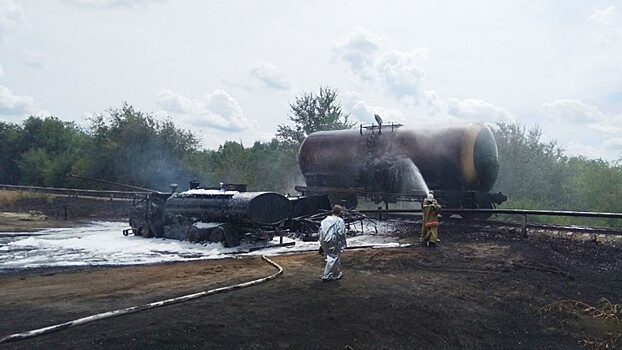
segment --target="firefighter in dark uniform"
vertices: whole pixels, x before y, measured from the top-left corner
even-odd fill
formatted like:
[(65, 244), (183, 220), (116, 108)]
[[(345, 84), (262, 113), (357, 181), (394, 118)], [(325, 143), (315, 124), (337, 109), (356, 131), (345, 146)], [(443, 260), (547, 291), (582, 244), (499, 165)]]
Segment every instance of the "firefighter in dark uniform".
[(434, 197), (434, 192), (429, 190), (429, 193), (422, 203), (423, 216), (423, 220), (421, 232), (420, 243), (421, 246), (436, 247), (438, 231), (438, 214), (442, 207)]

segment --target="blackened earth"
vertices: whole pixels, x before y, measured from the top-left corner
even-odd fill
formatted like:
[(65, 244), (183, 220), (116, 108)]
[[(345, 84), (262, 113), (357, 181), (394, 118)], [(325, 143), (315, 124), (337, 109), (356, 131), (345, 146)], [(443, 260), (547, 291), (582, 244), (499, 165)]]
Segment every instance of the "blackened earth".
[[(342, 256), (345, 278), (332, 282), (321, 282), (323, 258), (315, 253), (271, 257), (285, 272), (274, 280), (252, 287), (214, 295), (187, 302), (108, 319), (32, 338), (0, 345), (8, 349), (195, 349), (582, 349), (581, 341), (603, 340), (610, 329), (597, 320), (568, 312), (538, 313), (545, 305), (565, 300), (575, 300), (595, 306), (602, 297), (613, 303), (622, 303), (622, 250), (619, 243), (552, 237), (540, 234), (523, 237), (518, 229), (493, 225), (486, 226), (447, 221), (441, 223), (439, 248), (420, 247), (349, 250)], [(0, 274), (0, 337), (99, 313), (234, 284), (270, 275), (276, 270), (260, 258), (233, 259), (160, 264), (149, 266), (40, 268)], [(386, 223), (404, 243), (411, 243), (421, 224), (414, 220)], [(127, 211), (111, 209), (114, 204), (99, 202), (85, 219), (99, 218), (121, 220)], [(46, 212), (45, 204), (31, 209)]]

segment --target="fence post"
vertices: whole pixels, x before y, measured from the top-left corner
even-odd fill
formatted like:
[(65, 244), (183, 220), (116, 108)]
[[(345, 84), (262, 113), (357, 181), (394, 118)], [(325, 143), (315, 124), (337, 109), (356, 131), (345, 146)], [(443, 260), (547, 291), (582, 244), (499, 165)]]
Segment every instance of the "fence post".
[(521, 217), (521, 225), (522, 233), (523, 237), (527, 237), (526, 222), (527, 221), (526, 218), (527, 215), (526, 214), (522, 214)]

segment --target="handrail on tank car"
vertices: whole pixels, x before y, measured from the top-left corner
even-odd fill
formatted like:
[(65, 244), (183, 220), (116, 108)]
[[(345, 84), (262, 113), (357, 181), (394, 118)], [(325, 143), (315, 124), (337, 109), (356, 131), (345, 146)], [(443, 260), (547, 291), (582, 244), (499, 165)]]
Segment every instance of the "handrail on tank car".
[[(363, 135), (363, 129), (371, 130), (373, 134), (374, 129), (378, 129), (378, 133), (381, 133), (382, 127), (382, 125), (378, 125), (371, 123), (369, 124), (360, 124), (360, 134)], [(393, 132), (395, 128), (403, 126), (403, 124), (390, 122), (389, 126), (391, 127), (391, 132)]]

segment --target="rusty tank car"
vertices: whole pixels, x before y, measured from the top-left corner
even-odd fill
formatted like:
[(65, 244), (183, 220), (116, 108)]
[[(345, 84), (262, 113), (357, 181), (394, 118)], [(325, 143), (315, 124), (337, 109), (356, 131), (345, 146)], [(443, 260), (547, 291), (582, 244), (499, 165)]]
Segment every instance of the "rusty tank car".
[(219, 188), (199, 188), (197, 182), (191, 182), (190, 190), (176, 193), (174, 188), (172, 193), (152, 192), (142, 197), (135, 198), (130, 215), (131, 230), (124, 231), (125, 236), (131, 233), (145, 237), (169, 238), (197, 242), (202, 241), (221, 242), (228, 247), (238, 246), (241, 238), (248, 237), (261, 240), (269, 240), (284, 222), (291, 217), (291, 205), (289, 199), (281, 194), (270, 192), (245, 192), (245, 185), (223, 185)]
[(301, 145), (298, 158), (299, 167), (307, 186), (296, 186), (297, 191), (305, 194), (328, 193), (332, 204), (343, 204), (351, 208), (356, 207), (359, 199), (386, 204), (401, 201), (420, 201), (425, 195), (426, 185), (445, 206), (456, 208), (490, 208), (508, 199), (501, 193), (489, 193), (495, 183), (498, 171), (498, 154), (496, 142), (490, 130), (484, 125), (476, 123), (408, 128), (398, 124), (382, 125), (381, 119), (377, 117), (378, 125), (361, 126), (357, 129), (315, 132), (309, 135)]

